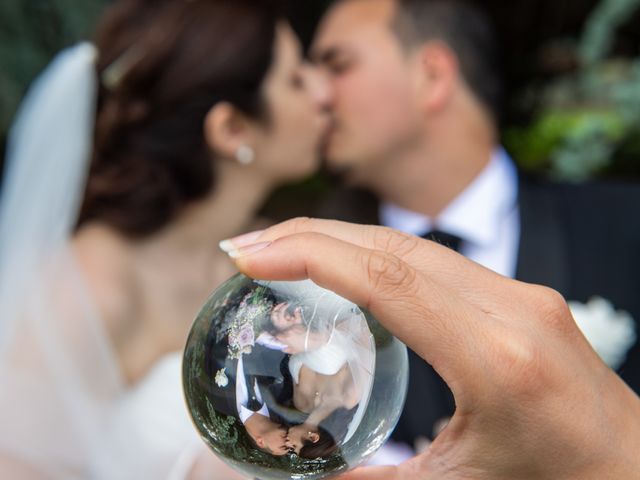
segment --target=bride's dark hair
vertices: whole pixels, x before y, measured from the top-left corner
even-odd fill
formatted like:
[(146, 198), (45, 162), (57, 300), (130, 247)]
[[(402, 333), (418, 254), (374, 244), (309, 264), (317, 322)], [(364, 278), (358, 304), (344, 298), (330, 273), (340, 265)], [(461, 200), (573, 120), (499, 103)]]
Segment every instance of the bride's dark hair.
[(315, 443), (309, 440), (303, 440), (303, 444), (299, 454), (300, 457), (308, 459), (325, 458), (340, 452), (340, 447), (347, 433), (349, 424), (355, 413), (357, 406), (351, 409), (339, 408), (334, 411), (325, 419), (320, 424), (317, 429), (319, 436), (319, 440)]
[(98, 28), (95, 42), (99, 52), (97, 68), (101, 81), (98, 98), (93, 156), (78, 225), (93, 220), (104, 222), (128, 236), (139, 237), (154, 233), (176, 217), (184, 206), (207, 195), (215, 185), (212, 156), (203, 134), (203, 125), (207, 113), (217, 102), (228, 101), (249, 116), (268, 122), (268, 112), (262, 94), (261, 86), (272, 62), (276, 28), (282, 13), (275, 1), (255, 0), (120, 0), (109, 9)]

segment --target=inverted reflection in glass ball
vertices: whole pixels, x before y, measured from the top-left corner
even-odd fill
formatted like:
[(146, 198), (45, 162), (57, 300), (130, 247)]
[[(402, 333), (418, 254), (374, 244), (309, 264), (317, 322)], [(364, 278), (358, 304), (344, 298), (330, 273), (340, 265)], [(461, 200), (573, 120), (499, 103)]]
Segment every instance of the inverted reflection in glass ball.
[(245, 475), (263, 480), (297, 478), (319, 479), (341, 473), (358, 465), (371, 456), (385, 441), (398, 420), (406, 395), (408, 370), (406, 347), (378, 324), (374, 318), (354, 304), (308, 280), (297, 282), (276, 282), (256, 281), (237, 274), (220, 287), (208, 300), (194, 322), (186, 346), (183, 365), (183, 383), (188, 408), (195, 425), (210, 448), (230, 465)]

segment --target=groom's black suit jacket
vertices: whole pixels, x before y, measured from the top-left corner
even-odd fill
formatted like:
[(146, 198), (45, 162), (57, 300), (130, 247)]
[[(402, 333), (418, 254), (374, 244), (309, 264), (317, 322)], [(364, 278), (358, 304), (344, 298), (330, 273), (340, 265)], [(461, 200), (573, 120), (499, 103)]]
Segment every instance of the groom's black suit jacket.
[[(556, 184), (521, 178), (519, 188), (519, 205), (521, 234), (518, 253), (516, 278), (526, 282), (546, 285), (559, 291), (566, 299), (584, 302), (593, 296), (600, 296), (610, 301), (616, 309), (623, 309), (632, 314), (636, 323), (636, 329), (640, 334), (640, 220), (638, 212), (640, 208), (640, 184), (600, 184), (576, 185)], [(447, 387), (431, 367), (410, 351), (410, 382), (407, 403), (392, 438), (413, 445), (416, 437), (431, 437), (435, 421), (453, 414), (453, 400)], [(345, 190), (332, 197), (319, 212), (319, 216), (366, 224), (378, 224), (378, 202), (374, 196), (363, 191)], [(618, 372), (636, 392), (640, 392), (640, 342), (637, 342), (627, 356), (627, 360)]]
[[(292, 397), (292, 387), (291, 378), (288, 374), (288, 355), (280, 351), (267, 348), (261, 345), (257, 344), (252, 347), (252, 352), (248, 354), (243, 354), (243, 371), (246, 378), (246, 382), (249, 389), (253, 381), (257, 381), (262, 399), (269, 408), (271, 419), (282, 424), (282, 419), (276, 413), (277, 404), (282, 404)], [(237, 359), (226, 359), (223, 365), (220, 359), (225, 357), (227, 345), (226, 339), (209, 351), (207, 361), (211, 379), (215, 374), (215, 372), (224, 367), (229, 381), (227, 386), (221, 387), (212, 382), (208, 392), (210, 401), (216, 410), (226, 415), (239, 417), (236, 402), (236, 375), (238, 363)]]

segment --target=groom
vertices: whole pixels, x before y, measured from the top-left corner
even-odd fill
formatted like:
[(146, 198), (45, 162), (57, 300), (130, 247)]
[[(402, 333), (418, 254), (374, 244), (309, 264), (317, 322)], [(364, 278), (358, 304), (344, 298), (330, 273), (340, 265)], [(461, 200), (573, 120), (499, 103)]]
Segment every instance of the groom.
[[(209, 392), (209, 398), (216, 410), (226, 415), (237, 418), (243, 425), (255, 446), (261, 450), (276, 456), (282, 456), (288, 454), (290, 450), (286, 444), (287, 438), (287, 431), (284, 420), (275, 410), (281, 401), (291, 395), (289, 382), (282, 374), (287, 355), (282, 352), (257, 344), (253, 345), (251, 353), (241, 355), (239, 359), (227, 359), (228, 341), (217, 342), (212, 328), (207, 343), (206, 355), (207, 373), (213, 379), (216, 372), (224, 368), (224, 372), (231, 372), (228, 383), (211, 385)], [(226, 358), (223, 364), (218, 360)]]
[[(496, 113), (500, 98), (500, 80), (495, 62), (495, 38), (483, 14), (459, 0), (337, 0), (322, 21), (312, 48), (313, 59), (329, 74), (333, 87), (332, 113), (335, 121), (327, 146), (328, 163), (351, 187), (334, 197), (321, 216), (359, 223), (380, 224), (439, 241), (502, 275), (555, 288), (569, 300), (585, 301), (597, 294), (640, 320), (640, 222), (636, 221), (640, 190), (637, 186), (608, 184), (573, 186), (535, 182), (519, 174), (506, 151), (500, 147)], [(430, 366), (410, 354), (410, 390), (405, 410), (393, 438), (414, 446), (419, 439), (434, 438), (442, 421), (452, 414), (455, 407), (449, 390)], [(619, 374), (636, 392), (640, 392), (640, 345), (634, 344)]]
[[(256, 365), (255, 361), (258, 357), (262, 365), (268, 364), (269, 360), (263, 357), (260, 346), (255, 345), (251, 354), (243, 355), (238, 359), (235, 380), (235, 399), (237, 415), (258, 448), (276, 456), (286, 455), (290, 450), (287, 444), (287, 430), (282, 423), (273, 420), (274, 414), (263, 397), (259, 383), (259, 376), (252, 373), (250, 368)], [(245, 363), (249, 368), (245, 370)], [(270, 392), (266, 388), (264, 392)]]

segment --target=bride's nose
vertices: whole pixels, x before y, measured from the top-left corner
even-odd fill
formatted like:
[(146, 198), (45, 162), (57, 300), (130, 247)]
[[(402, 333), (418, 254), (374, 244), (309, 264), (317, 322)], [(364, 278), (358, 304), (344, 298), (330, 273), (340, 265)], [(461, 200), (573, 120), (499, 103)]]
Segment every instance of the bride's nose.
[(313, 101), (320, 111), (327, 111), (331, 104), (332, 103), (334, 94), (332, 85), (327, 75), (322, 70), (315, 66), (307, 63), (303, 71), (304, 80)]

